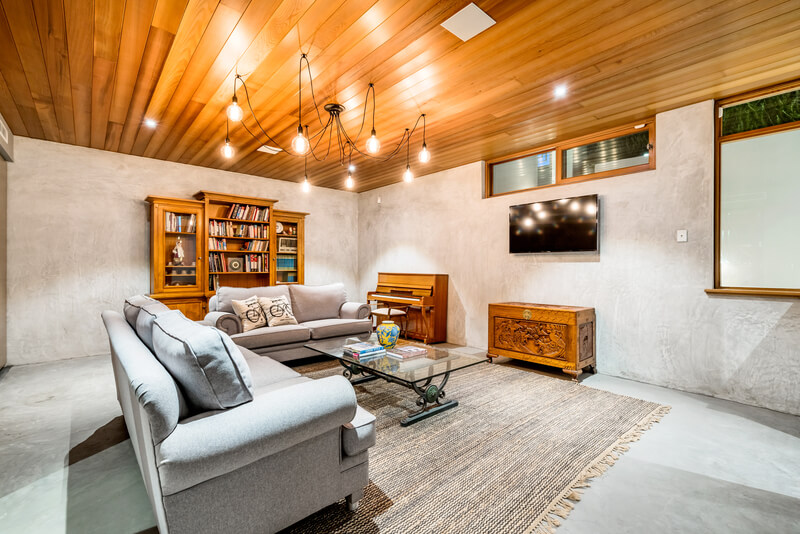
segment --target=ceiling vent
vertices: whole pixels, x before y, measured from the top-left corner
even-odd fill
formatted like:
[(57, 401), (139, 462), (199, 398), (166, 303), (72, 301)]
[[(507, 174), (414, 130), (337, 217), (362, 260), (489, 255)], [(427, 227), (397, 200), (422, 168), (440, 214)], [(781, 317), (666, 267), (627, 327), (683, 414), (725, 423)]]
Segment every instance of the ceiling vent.
[(256, 150), (258, 151), (273, 155), (278, 153), (282, 151), (282, 149), (276, 147), (272, 147), (267, 145), (263, 145)]
[(472, 2), (440, 25), (465, 42), (497, 23), (492, 18)]

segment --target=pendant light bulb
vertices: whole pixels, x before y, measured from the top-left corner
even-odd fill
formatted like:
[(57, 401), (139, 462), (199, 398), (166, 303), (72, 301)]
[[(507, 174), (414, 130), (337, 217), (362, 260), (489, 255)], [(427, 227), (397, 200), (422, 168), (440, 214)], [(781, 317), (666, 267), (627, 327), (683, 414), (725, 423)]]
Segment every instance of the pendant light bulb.
[(422, 163), (426, 163), (430, 161), (430, 152), (429, 152), (425, 143), (423, 143), (422, 148), (422, 149), (419, 153), (419, 161)]
[(231, 159), (233, 156), (235, 152), (233, 147), (231, 146), (229, 138), (226, 138), (225, 143), (221, 149), (221, 152), (223, 156), (227, 159)]
[(345, 185), (347, 189), (352, 189), (354, 186), (354, 181), (352, 177), (352, 175), (348, 174), (348, 176), (345, 182)]
[(371, 154), (375, 154), (379, 152), (381, 144), (378, 138), (377, 138), (375, 129), (372, 129), (370, 138), (366, 141), (366, 147), (367, 151)]
[(302, 190), (305, 194), (306, 193), (310, 192), (310, 184), (307, 176), (304, 176), (304, 180), (302, 184)]
[(236, 122), (242, 120), (243, 116), (243, 109), (238, 105), (238, 101), (237, 96), (233, 95), (231, 104), (227, 107), (227, 115), (230, 120)]
[(414, 180), (414, 176), (410, 168), (410, 165), (407, 165), (407, 167), (403, 175), (403, 180), (408, 183), (412, 182)]
[(294, 151), (298, 154), (303, 155), (307, 153), (309, 149), (309, 143), (303, 132), (302, 126), (298, 126), (297, 134), (292, 141), (292, 147)]

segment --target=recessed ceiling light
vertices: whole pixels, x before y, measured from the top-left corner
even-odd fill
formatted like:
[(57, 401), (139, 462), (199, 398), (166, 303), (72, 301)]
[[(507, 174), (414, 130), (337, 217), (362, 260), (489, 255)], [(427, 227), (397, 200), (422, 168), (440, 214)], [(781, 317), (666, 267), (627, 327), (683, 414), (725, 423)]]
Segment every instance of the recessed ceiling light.
[(492, 18), (473, 3), (471, 3), (441, 24), (444, 28), (452, 33), (465, 42), (497, 23)]
[(154, 129), (156, 128), (158, 123), (153, 119), (147, 118), (149, 119), (145, 119), (144, 124), (149, 128)]
[(263, 145), (256, 150), (258, 151), (273, 155), (278, 153), (282, 151), (280, 148), (268, 146), (269, 145)]
[(560, 84), (555, 87), (553, 94), (554, 93), (555, 98), (562, 98), (567, 95), (568, 90), (566, 84)]
[(348, 168), (348, 169), (350, 172), (354, 172), (356, 168), (355, 165), (351, 164), (350, 164)]

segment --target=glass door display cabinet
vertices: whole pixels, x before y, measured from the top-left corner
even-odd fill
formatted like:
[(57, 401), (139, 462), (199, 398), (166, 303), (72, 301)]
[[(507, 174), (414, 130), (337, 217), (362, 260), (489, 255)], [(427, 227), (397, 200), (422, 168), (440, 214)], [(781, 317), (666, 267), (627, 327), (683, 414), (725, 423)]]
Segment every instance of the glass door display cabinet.
[(275, 274), (274, 283), (281, 284), (304, 283), (304, 256), (303, 252), (304, 234), (304, 221), (307, 213), (274, 210), (274, 217), (275, 240), (276, 246), (274, 258), (275, 265), (273, 270)]
[(151, 297), (160, 301), (171, 308), (180, 310), (189, 318), (195, 320), (202, 319), (205, 313), (203, 256), (204, 217), (203, 202), (152, 196), (147, 199), (151, 206)]

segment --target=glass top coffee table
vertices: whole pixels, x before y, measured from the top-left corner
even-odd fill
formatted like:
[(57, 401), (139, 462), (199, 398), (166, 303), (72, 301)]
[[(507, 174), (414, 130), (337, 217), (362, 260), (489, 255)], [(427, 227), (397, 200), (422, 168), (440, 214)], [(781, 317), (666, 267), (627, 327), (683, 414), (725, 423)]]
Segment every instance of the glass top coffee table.
[(420, 408), (401, 421), (401, 426), (407, 426), (457, 406), (458, 402), (453, 399), (445, 400), (445, 386), (452, 372), (490, 361), (486, 356), (482, 357), (464, 352), (458, 349), (442, 348), (407, 342), (400, 340), (398, 347), (409, 344), (427, 349), (427, 356), (404, 360), (397, 359), (384, 354), (375, 358), (361, 361), (343, 353), (343, 347), (347, 344), (366, 341), (377, 344), (377, 337), (375, 333), (358, 336), (342, 337), (307, 343), (306, 347), (335, 358), (344, 368), (343, 375), (355, 385), (380, 378), (413, 390), (418, 396), (416, 403)]

